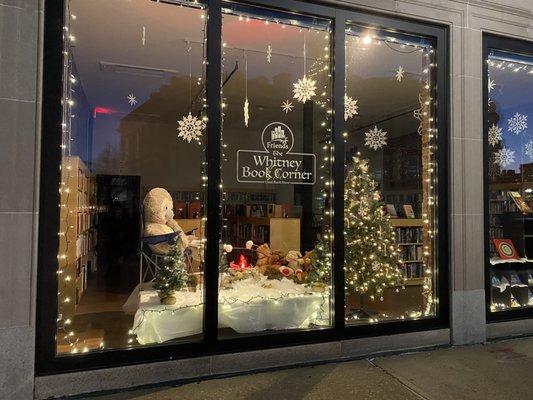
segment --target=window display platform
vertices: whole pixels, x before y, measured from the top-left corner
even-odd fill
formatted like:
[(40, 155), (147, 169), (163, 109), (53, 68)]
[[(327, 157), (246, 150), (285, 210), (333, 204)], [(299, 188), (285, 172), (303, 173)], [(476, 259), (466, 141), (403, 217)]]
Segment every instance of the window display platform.
[[(219, 296), (219, 327), (230, 328), (239, 333), (250, 333), (269, 330), (303, 329), (320, 326), (329, 326), (330, 295), (328, 290), (320, 293), (313, 292), (309, 287), (284, 278), (280, 280), (269, 280), (264, 277), (259, 279), (249, 278), (234, 283), (231, 289), (221, 289)], [(192, 292), (182, 291), (175, 293), (176, 303), (172, 305), (161, 305), (157, 292), (153, 290), (142, 290), (140, 294), (140, 302), (134, 320), (132, 331), (140, 344), (157, 343), (202, 333), (203, 319), (203, 291)]]

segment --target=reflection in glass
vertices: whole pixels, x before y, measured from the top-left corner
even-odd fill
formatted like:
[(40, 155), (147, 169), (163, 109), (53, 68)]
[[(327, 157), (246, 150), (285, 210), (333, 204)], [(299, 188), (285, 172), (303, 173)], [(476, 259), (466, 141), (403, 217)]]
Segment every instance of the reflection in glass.
[(345, 261), (346, 324), (364, 324), (395, 320), (424, 318), (435, 315), (436, 297), (434, 279), (436, 252), (434, 231), (436, 227), (435, 182), (435, 122), (433, 116), (433, 101), (434, 51), (428, 39), (352, 26), (346, 31), (345, 134), (345, 221), (344, 225)]
[(489, 156), (487, 160), (488, 164), (490, 260), (490, 275), (491, 311), (500, 311), (533, 306), (533, 263), (529, 261), (533, 256), (533, 218), (531, 208), (533, 204), (533, 135), (528, 126), (528, 118), (531, 118), (531, 91), (533, 87), (533, 57), (491, 50), (488, 59), (488, 104), (486, 104), (488, 121), (487, 143)]
[(330, 223), (330, 177), (331, 103), (329, 21), (282, 14), (265, 9), (247, 8), (234, 5), (223, 14), (223, 83), (222, 179), (223, 183), (219, 304), (220, 337), (282, 331), (292, 329), (310, 329), (330, 326), (331, 264)]
[(202, 287), (204, 191), (204, 125), (203, 121), (205, 10), (142, 0), (69, 0), (65, 36), (62, 160), (61, 165), (58, 276), (57, 353), (61, 355), (158, 343), (173, 339), (190, 340), (201, 336), (203, 292)]

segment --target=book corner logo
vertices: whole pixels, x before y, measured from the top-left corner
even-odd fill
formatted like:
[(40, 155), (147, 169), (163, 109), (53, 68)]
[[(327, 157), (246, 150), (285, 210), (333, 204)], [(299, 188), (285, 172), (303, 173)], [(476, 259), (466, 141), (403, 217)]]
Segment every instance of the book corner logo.
[(279, 122), (272, 122), (266, 126), (263, 130), (261, 139), (263, 146), (266, 151), (275, 155), (282, 155), (291, 151), (294, 143), (294, 137), (292, 131), (286, 124)]

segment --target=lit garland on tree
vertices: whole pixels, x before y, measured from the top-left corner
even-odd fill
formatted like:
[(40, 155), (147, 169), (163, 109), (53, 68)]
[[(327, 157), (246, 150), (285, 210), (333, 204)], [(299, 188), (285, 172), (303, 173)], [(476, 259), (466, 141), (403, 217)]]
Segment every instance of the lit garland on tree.
[(345, 236), (345, 289), (348, 294), (368, 294), (372, 300), (376, 297), (383, 299), (383, 293), (386, 288), (403, 284), (404, 280), (402, 266), (401, 254), (395, 242), (395, 234), (388, 217), (383, 210), (384, 205), (380, 200), (380, 195), (376, 188), (376, 184), (369, 174), (368, 161), (354, 156), (352, 166), (347, 175), (345, 186), (344, 204)]
[(321, 237), (320, 237), (313, 250), (312, 265), (308, 278), (309, 282), (314, 283), (322, 283), (329, 284), (331, 277), (331, 264), (332, 266), (331, 254), (328, 241)]
[(180, 290), (187, 285), (187, 274), (185, 270), (185, 263), (183, 253), (175, 246), (170, 250), (168, 254), (164, 256), (163, 260), (155, 275), (154, 287), (157, 291), (162, 303), (165, 303), (165, 299), (169, 299), (173, 295), (174, 291)]

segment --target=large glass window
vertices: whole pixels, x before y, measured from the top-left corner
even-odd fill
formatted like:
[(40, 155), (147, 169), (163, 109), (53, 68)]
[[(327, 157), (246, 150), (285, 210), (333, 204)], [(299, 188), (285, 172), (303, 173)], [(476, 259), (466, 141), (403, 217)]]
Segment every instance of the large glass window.
[(490, 49), (487, 61), (488, 102), (485, 104), (487, 120), (486, 144), (488, 151), (487, 163), (489, 228), (490, 311), (500, 311), (533, 307), (533, 218), (532, 212), (533, 202), (533, 134), (528, 125), (532, 114), (533, 66), (533, 57)]
[[(358, 13), (343, 12), (336, 21), (334, 8), (297, 2), (302, 10), (277, 9), (233, 1), (67, 0), (46, 16), (50, 18), (64, 6), (61, 121), (56, 113), (58, 88), (43, 97), (43, 178), (42, 215), (52, 209), (60, 215), (57, 226), (40, 217), (40, 291), (39, 318), (44, 328), (42, 368), (75, 369), (87, 361), (101, 367), (121, 349), (136, 348), (127, 354), (132, 360), (216, 351), (242, 343), (261, 346), (263, 334), (278, 345), (288, 336), (310, 341), (333, 333), (348, 338), (352, 331), (367, 331), (366, 324), (438, 317), (438, 247), (445, 249), (445, 235), (438, 235), (437, 215), (446, 211), (437, 202), (437, 174), (442, 192), (446, 178), (436, 159), (438, 148), (437, 116), (446, 115), (436, 102), (446, 103), (436, 84), (445, 85), (445, 74), (436, 63), (437, 44), (446, 37), (444, 28), (420, 27), (427, 37), (342, 22), (345, 15), (358, 19)], [(526, 91), (524, 84), (506, 77), (530, 76), (528, 70), (490, 67), (492, 83), (502, 98), (491, 98), (490, 108), (502, 105), (506, 119), (516, 119), (491, 147), (501, 162), (505, 148), (510, 167), (491, 182), (491, 188), (503, 178), (507, 206), (528, 204), (530, 189), (523, 168), (513, 161), (513, 146), (522, 146), (527, 157), (526, 103), (519, 98), (501, 96), (505, 84)], [(45, 88), (59, 84), (58, 55), (48, 56), (52, 66), (45, 71)], [(512, 238), (518, 251), (527, 246), (527, 216), (523, 213), (512, 222), (522, 221), (522, 243), (506, 232), (500, 238)], [(525, 290), (515, 284), (515, 275), (524, 283), (531, 277), (516, 266), (517, 274), (506, 276), (512, 291)], [(53, 49), (55, 24), (45, 36)], [(86, 352), (103, 353), (85, 358), (65, 356)], [(416, 33), (418, 24), (401, 22), (402, 27)], [(512, 292), (510, 306), (523, 299)]]
[(434, 51), (430, 40), (423, 38), (354, 26), (348, 26), (346, 34), (345, 131), (344, 239), (345, 243), (345, 318), (348, 325), (373, 323), (385, 321), (423, 318), (435, 315), (436, 310), (434, 277), (436, 253), (435, 238), (436, 214), (435, 159), (436, 133), (434, 117), (434, 81), (435, 76)]
[(263, 9), (234, 6), (225, 10), (222, 21), (223, 63), (222, 195), (222, 210), (219, 306), (219, 331), (221, 337), (282, 331), (292, 329), (310, 329), (330, 326), (331, 267), (330, 220), (330, 153), (331, 127), (330, 26), (329, 21), (282, 14)]
[(201, 337), (203, 312), (204, 176), (204, 94), (205, 12), (200, 8), (140, 0), (69, 0), (65, 35), (62, 159), (61, 165), (58, 273), (57, 355), (159, 343), (170, 340), (191, 340)]

